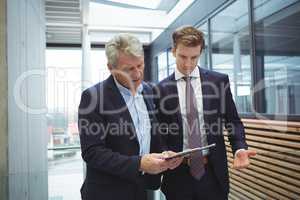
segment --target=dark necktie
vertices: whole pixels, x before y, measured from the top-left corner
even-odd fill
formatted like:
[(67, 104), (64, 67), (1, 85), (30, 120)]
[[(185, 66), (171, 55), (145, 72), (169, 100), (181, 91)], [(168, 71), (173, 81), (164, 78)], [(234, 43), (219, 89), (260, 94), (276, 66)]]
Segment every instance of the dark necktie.
[[(191, 83), (191, 77), (183, 77), (186, 82), (186, 113), (188, 132), (187, 130), (188, 138), (188, 144), (190, 149), (200, 147), (202, 146), (200, 130), (200, 126), (198, 118), (198, 113), (195, 94)], [(201, 151), (197, 151), (191, 155), (190, 166), (190, 172), (193, 177), (198, 180), (200, 180), (203, 175), (205, 171), (202, 152)]]

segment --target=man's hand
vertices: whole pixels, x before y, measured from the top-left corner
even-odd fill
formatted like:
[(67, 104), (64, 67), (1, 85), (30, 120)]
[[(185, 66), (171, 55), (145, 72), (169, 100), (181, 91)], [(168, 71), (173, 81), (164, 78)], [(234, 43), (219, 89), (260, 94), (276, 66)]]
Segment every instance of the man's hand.
[[(168, 165), (168, 169), (171, 169), (172, 170), (176, 168), (182, 163), (183, 159), (183, 157), (177, 157), (179, 158), (175, 158), (168, 160), (167, 161)], [(172, 151), (166, 151), (162, 153), (164, 157), (169, 157), (175, 155), (176, 153)]]
[(252, 150), (242, 150), (238, 152), (237, 153), (234, 159), (233, 168), (236, 169), (240, 169), (247, 168), (250, 164), (249, 158), (254, 156), (256, 155), (256, 151)]
[(149, 174), (157, 174), (162, 172), (168, 169), (168, 163), (164, 158), (163, 154), (154, 153), (143, 155), (141, 159), (140, 170)]

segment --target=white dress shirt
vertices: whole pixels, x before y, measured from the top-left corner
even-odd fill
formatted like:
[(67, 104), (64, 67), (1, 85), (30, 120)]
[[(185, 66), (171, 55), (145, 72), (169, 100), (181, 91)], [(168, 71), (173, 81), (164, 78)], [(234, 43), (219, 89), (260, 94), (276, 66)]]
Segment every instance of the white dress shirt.
[[(192, 77), (191, 82), (194, 92), (196, 100), (198, 112), (198, 118), (200, 127), (201, 139), (201, 143), (203, 146), (207, 145), (207, 138), (206, 131), (204, 128), (203, 104), (202, 94), (201, 79), (199, 69), (197, 66), (191, 73), (189, 76)], [(175, 79), (177, 83), (177, 87), (179, 100), (181, 114), (182, 118), (183, 128), (183, 150), (189, 149), (188, 144), (188, 124), (186, 116), (186, 82), (183, 78), (185, 75), (180, 72), (176, 67), (175, 70)], [(203, 155), (206, 155), (210, 152), (207, 150), (203, 150)]]
[[(202, 145), (204, 146), (208, 145), (207, 140), (207, 135), (206, 131), (204, 127), (203, 103), (202, 92), (201, 79), (199, 69), (197, 66), (190, 74), (189, 76), (192, 77), (191, 82), (194, 92), (196, 100), (198, 112), (198, 116), (201, 134)], [(187, 126), (188, 124), (186, 116), (186, 82), (183, 78), (185, 75), (180, 72), (176, 66), (175, 71), (175, 79), (177, 83), (177, 87), (179, 100), (180, 108), (182, 117), (183, 129), (183, 150), (189, 149), (188, 144), (188, 139)], [(203, 155), (207, 155), (209, 154), (209, 150), (203, 150)], [(244, 151), (246, 149), (238, 149), (235, 153), (235, 157), (236, 157), (237, 153), (241, 151)]]

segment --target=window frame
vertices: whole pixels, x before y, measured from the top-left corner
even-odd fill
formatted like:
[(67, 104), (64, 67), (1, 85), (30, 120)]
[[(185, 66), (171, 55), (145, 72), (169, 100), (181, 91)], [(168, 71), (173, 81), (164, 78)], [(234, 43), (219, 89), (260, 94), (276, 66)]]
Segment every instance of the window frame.
[[(247, 3), (248, 3), (249, 31), (249, 39), (250, 43), (249, 47), (250, 55), (250, 60), (251, 82), (251, 91), (254, 85), (261, 81), (264, 81), (264, 69), (258, 66), (256, 58), (255, 32), (254, 9), (254, 0), (248, 0)], [(258, 115), (273, 120), (281, 120), (296, 121), (300, 121), (300, 114), (294, 114), (296, 115), (288, 114), (271, 114), (265, 113), (266, 105), (265, 98), (264, 94), (265, 94), (264, 90), (259, 91), (261, 92), (257, 92), (252, 95), (252, 102), (251, 106), (255, 109), (256, 113), (252, 112), (239, 112), (240, 117), (245, 118), (258, 118)], [(211, 28), (211, 19), (217, 15), (231, 5), (237, 1), (235, 0), (230, 0), (219, 7), (215, 11), (208, 15), (203, 19), (199, 20), (195, 25), (196, 28), (198, 28), (206, 23), (207, 23), (208, 27), (208, 39), (207, 43), (208, 57), (208, 66), (210, 71), (212, 68), (212, 61)], [(295, 2), (288, 6), (292, 6), (296, 4), (300, 4), (300, 2)], [(274, 11), (279, 12), (280, 11)]]

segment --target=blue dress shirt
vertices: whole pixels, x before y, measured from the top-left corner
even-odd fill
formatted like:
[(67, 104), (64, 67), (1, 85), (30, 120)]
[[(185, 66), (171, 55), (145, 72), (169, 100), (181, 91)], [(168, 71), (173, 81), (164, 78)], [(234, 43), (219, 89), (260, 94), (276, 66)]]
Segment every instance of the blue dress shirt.
[(140, 148), (140, 152), (139, 153), (141, 156), (149, 153), (150, 151), (151, 129), (151, 125), (149, 116), (146, 104), (145, 103), (142, 93), (143, 89), (143, 85), (141, 83), (140, 85), (137, 89), (137, 93), (133, 96), (132, 92), (128, 89), (120, 84), (116, 79), (114, 79), (117, 86), (125, 102), (130, 113), (130, 115), (134, 124), (135, 129)]

